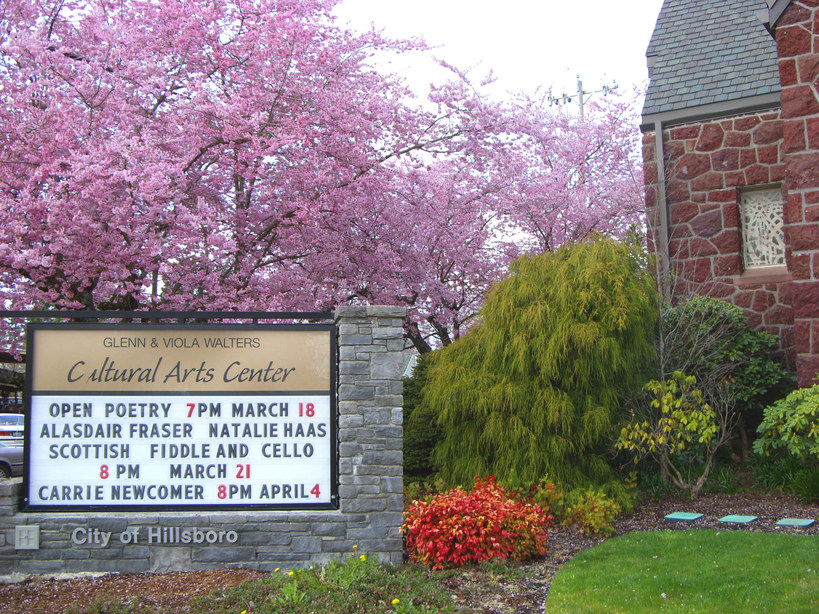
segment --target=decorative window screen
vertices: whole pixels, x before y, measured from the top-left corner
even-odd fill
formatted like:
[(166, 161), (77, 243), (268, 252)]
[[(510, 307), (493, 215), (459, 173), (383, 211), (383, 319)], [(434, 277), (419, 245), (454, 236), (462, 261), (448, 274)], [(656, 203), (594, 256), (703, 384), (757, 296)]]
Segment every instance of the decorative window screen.
[(752, 268), (785, 265), (785, 246), (783, 230), (783, 206), (780, 187), (770, 189), (746, 191), (742, 191), (740, 211), (742, 227), (744, 265), (746, 269)]

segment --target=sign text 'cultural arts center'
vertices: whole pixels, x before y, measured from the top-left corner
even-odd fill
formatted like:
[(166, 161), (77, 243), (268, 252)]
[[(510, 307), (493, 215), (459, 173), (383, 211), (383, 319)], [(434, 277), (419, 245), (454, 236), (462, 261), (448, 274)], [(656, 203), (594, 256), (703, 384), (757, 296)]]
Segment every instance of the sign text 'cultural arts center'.
[(332, 325), (181, 326), (50, 324), (32, 324), (29, 328), (28, 348), (25, 501), (28, 510), (174, 508), (184, 509), (289, 508), (329, 508), (335, 504), (335, 345)]

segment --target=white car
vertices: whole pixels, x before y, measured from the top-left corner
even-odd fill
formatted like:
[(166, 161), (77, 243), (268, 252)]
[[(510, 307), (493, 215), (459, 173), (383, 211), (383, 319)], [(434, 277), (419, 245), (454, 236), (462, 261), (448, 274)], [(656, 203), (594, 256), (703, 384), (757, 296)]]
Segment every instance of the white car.
[(10, 446), (22, 447), (24, 444), (24, 416), (20, 414), (0, 413), (0, 442)]

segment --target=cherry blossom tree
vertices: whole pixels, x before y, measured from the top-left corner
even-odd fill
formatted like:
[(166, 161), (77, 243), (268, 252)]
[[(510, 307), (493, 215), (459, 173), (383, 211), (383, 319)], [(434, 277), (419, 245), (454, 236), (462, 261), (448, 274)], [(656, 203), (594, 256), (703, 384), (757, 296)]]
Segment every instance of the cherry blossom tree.
[(466, 76), (453, 71), (452, 81), (432, 87), (424, 104), (395, 76), (374, 69), (376, 54), (424, 51), (423, 42), (389, 40), (376, 32), (358, 34), (337, 27), (331, 14), (336, 0), (5, 0), (0, 6), (0, 193), (0, 297), (7, 308), (312, 310), (359, 302), (407, 305), (406, 336), (420, 352), (455, 339), (475, 316), (486, 288), (504, 274), (510, 261), (522, 251), (550, 249), (594, 230), (617, 234), (639, 218), (640, 195), (622, 186), (637, 180), (635, 126), (613, 105), (586, 123), (548, 115), (542, 103), (499, 104), (479, 95)]
[(636, 91), (630, 95), (604, 97), (588, 104), (589, 116), (584, 121), (563, 113), (554, 113), (544, 102), (525, 99), (517, 105), (517, 123), (514, 130), (519, 144), (514, 176), (518, 178), (514, 202), (514, 222), (525, 236), (525, 249), (537, 252), (553, 251), (565, 243), (581, 239), (593, 232), (622, 237), (634, 226), (642, 231), (644, 204), (640, 137), (637, 129), (639, 117), (636, 102), (640, 94)]

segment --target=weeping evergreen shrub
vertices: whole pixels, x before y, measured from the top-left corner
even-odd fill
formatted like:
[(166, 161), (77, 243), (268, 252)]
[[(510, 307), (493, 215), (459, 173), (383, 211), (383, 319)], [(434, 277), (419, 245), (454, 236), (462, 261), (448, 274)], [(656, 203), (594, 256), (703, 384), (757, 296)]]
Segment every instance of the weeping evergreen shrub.
[(622, 397), (641, 387), (652, 359), (652, 331), (656, 321), (656, 290), (636, 248), (610, 239), (598, 237), (546, 254), (522, 258), (513, 263), (510, 276), (491, 290), (482, 311), (483, 323), (437, 354), (429, 369), (421, 407), (436, 417), (441, 433), (432, 455), (437, 472), (450, 484), (470, 484), (476, 476), (496, 475), (499, 481), (534, 482), (545, 476), (566, 486), (601, 483), (614, 477), (603, 450)]

